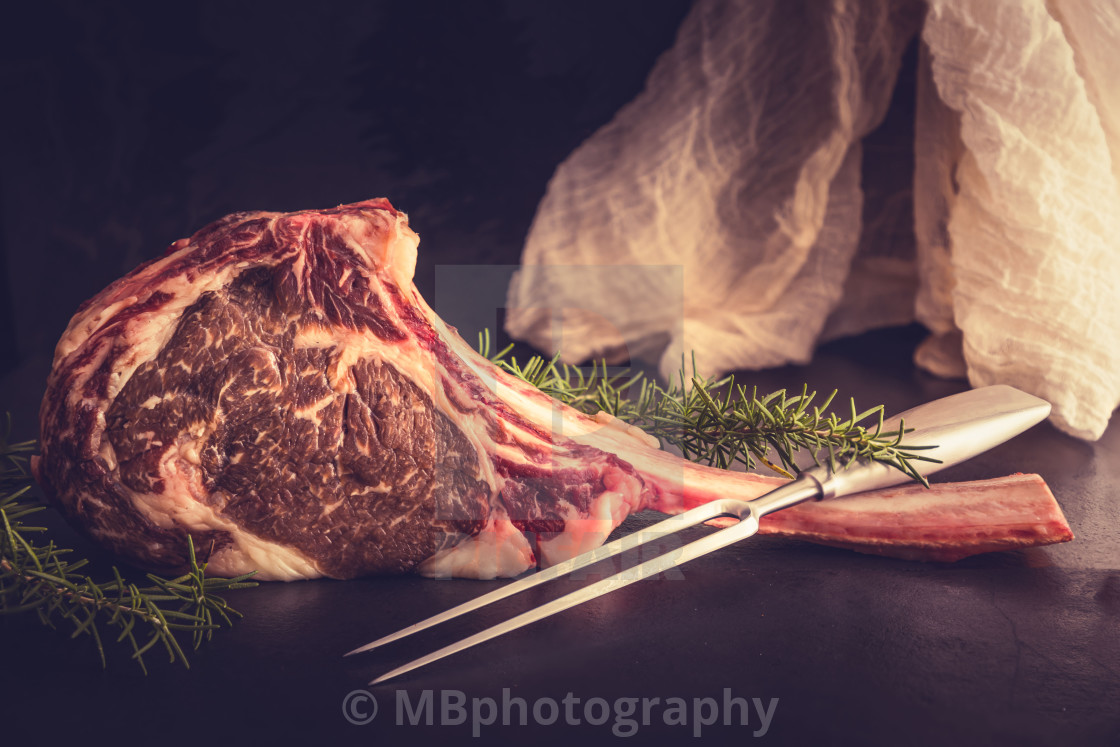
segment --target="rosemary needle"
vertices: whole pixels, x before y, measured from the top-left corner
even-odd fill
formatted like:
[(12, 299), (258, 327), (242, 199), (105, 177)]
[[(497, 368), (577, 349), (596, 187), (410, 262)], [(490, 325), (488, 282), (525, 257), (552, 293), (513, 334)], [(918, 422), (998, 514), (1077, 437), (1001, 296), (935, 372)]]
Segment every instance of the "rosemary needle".
[(84, 559), (69, 559), (71, 551), (48, 541), (37, 545), (28, 537), (46, 532), (45, 527), (25, 525), (24, 519), (45, 507), (26, 498), (31, 485), (26, 460), (36, 444), (32, 441), (10, 443), (10, 417), (0, 440), (0, 614), (35, 612), (42, 624), (54, 628), (58, 622), (69, 624), (71, 637), (89, 636), (103, 666), (108, 663), (103, 633), (116, 632), (109, 640), (129, 647), (132, 657), (146, 674), (145, 654), (160, 646), (172, 662), (178, 661), (189, 668), (189, 662), (176, 633), (189, 631), (195, 649), (211, 637), (214, 630), (240, 616), (217, 592), (257, 585), (246, 576), (230, 579), (205, 577), (205, 564), (197, 563), (193, 543), (188, 539), (188, 573), (172, 580), (148, 573), (146, 586), (129, 583), (114, 566), (111, 580), (99, 583), (80, 571), (88, 564)]
[(805, 386), (794, 396), (783, 389), (760, 397), (756, 387), (749, 391), (730, 376), (715, 380), (687, 375), (683, 362), (677, 380), (663, 385), (640, 374), (610, 373), (604, 360), (585, 368), (559, 363), (559, 355), (549, 360), (535, 355), (522, 365), (510, 353), (512, 345), (492, 354), (489, 329), (480, 333), (478, 351), (502, 369), (568, 405), (589, 415), (604, 411), (678, 448), (685, 458), (726, 469), (738, 464), (749, 470), (760, 464), (788, 478), (800, 472), (796, 456), (805, 452), (815, 465), (827, 460), (835, 469), (860, 459), (883, 462), (927, 484), (915, 470), (911, 462), (926, 459), (918, 453), (922, 448), (903, 444), (904, 431), (883, 431), (883, 406), (858, 411), (854, 399), (850, 401), (850, 416), (843, 419), (827, 410), (838, 392), (834, 391), (816, 405), (817, 394)]

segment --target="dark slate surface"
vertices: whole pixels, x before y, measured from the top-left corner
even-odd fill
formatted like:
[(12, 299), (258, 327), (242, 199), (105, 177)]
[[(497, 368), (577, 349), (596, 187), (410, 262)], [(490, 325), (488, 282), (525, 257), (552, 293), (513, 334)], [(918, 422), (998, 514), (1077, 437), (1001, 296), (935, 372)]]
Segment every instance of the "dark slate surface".
[[(33, 734), (101, 743), (111, 727), (163, 743), (231, 742), (356, 744), (470, 740), (472, 706), (521, 697), (529, 710), (523, 727), (514, 702), (510, 727), (479, 725), (483, 743), (597, 744), (636, 732), (636, 743), (679, 743), (692, 739), (698, 714), (724, 716), (723, 694), (749, 702), (748, 726), (700, 726), (701, 737), (724, 743), (751, 741), (762, 726), (751, 699), (778, 699), (763, 741), (784, 744), (1115, 744), (1120, 742), (1120, 532), (1116, 525), (1120, 435), (1114, 426), (1098, 443), (1079, 442), (1044, 425), (945, 476), (962, 480), (1030, 470), (1046, 477), (1078, 537), (1066, 546), (981, 556), (950, 565), (895, 561), (773, 538), (758, 538), (687, 565), (678, 578), (642, 583), (387, 685), (368, 689), (381, 708), (370, 724), (356, 727), (344, 718), (344, 701), (375, 674), (575, 586), (575, 581), (531, 594), (378, 653), (343, 660), (343, 651), (494, 587), (493, 583), (399, 578), (269, 585), (229, 596), (246, 618), (194, 654), (190, 672), (154, 659), (147, 678), (121, 656), (102, 672), (88, 644), (46, 631), (26, 617), (0, 620), (0, 711), (5, 719), (5, 742)], [(31, 435), (53, 344), (78, 303), (171, 241), (232, 210), (319, 207), (384, 194), (408, 212), (423, 238), (418, 285), (432, 299), (439, 266), (512, 264), (554, 164), (638, 91), (655, 56), (669, 45), (687, 2), (590, 2), (532, 5), (509, 2), (331, 4), (327, 10), (291, 4), (203, 3), (170, 16), (148, 4), (38, 4), (7, 14), (0, 51), (5, 116), (0, 119), (0, 272), (0, 408), (12, 411), (17, 436)], [(922, 330), (910, 326), (825, 345), (810, 365), (747, 375), (760, 389), (815, 387), (899, 410), (961, 388), (916, 372), (909, 359)], [(419, 703), (427, 690), (433, 698), (433, 726), (398, 724), (397, 702)], [(684, 700), (688, 725), (665, 725), (671, 697)], [(440, 700), (464, 698), (467, 722), (456, 726), (454, 708), (441, 719)], [(103, 559), (62, 526), (57, 539)], [(550, 701), (559, 706), (556, 724), (537, 724), (533, 705), (546, 717)], [(659, 699), (642, 724), (641, 698)], [(623, 525), (630, 531), (651, 520), (639, 515)], [(888, 122), (906, 128), (905, 111)]]

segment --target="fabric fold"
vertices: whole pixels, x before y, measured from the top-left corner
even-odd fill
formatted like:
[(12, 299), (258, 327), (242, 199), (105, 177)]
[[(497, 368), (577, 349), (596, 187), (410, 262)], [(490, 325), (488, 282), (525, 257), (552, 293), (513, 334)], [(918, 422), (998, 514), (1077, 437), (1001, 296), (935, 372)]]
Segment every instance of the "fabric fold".
[[(507, 331), (567, 361), (645, 357), (671, 378), (692, 355), (702, 376), (807, 361), (821, 341), (917, 319), (932, 331), (917, 355), (918, 364), (939, 375), (967, 375), (972, 384), (1010, 383), (1053, 402), (1055, 425), (1082, 438), (1099, 438), (1120, 398), (1120, 148), (1120, 95), (1116, 86), (1120, 9), (1106, 2), (980, 0), (817, 2), (698, 0), (683, 23), (674, 46), (656, 63), (643, 92), (559, 165), (535, 217), (507, 302)], [(864, 143), (887, 114), (905, 49), (919, 38), (913, 145), (901, 154)], [(913, 172), (912, 188), (889, 187), (892, 162)]]

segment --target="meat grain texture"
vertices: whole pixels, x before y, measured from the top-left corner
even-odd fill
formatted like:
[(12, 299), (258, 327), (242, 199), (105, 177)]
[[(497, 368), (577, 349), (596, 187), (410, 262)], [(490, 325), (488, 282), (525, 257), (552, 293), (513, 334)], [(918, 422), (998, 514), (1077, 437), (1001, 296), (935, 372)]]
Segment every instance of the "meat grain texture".
[[(658, 449), (651, 439), (607, 419), (586, 417), (493, 367), (432, 312), (412, 283), (418, 241), (404, 214), (380, 198), (326, 210), (235, 213), (178, 242), (81, 306), (59, 342), (41, 411), (41, 453), (31, 465), (44, 492), (75, 524), (111, 551), (138, 565), (169, 572), (185, 567), (188, 535), (211, 573), (230, 576), (256, 570), (260, 579), (341, 578), (396, 573), (485, 578), (509, 576), (595, 548), (627, 515), (648, 508), (674, 513), (719, 497), (757, 497), (780, 481), (691, 464)], [(1072, 535), (1051, 493), (1036, 475), (971, 484), (902, 489), (791, 510), (764, 521), (763, 529), (877, 553), (950, 560), (977, 552), (1068, 540)]]

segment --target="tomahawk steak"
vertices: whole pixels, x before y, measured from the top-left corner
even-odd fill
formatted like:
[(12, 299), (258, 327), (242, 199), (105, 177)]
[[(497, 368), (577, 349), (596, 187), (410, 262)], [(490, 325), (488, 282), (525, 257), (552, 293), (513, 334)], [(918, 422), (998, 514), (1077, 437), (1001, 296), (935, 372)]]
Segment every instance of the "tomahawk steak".
[[(381, 198), (325, 210), (231, 214), (170, 247), (81, 306), (59, 342), (41, 411), (41, 453), (32, 466), (44, 491), (77, 526), (115, 553), (144, 567), (176, 571), (186, 564), (188, 534), (210, 572), (228, 576), (255, 570), (263, 580), (403, 572), (485, 578), (508, 576), (594, 548), (629, 514), (647, 508), (671, 512), (717, 497), (753, 497), (773, 486), (763, 478), (694, 465), (658, 449), (655, 440), (608, 417), (588, 418), (495, 368), (435, 315), (412, 284), (418, 240), (403, 214)], [(874, 551), (921, 555), (925, 546), (960, 546), (960, 524), (943, 511), (932, 530), (920, 520), (940, 494), (931, 492), (892, 504), (918, 521), (888, 533), (852, 534), (844, 528), (862, 512), (834, 513), (800, 534), (821, 541), (842, 541)], [(977, 506), (999, 536), (967, 546), (968, 552), (1068, 540), (1068, 525), (1040, 480), (1010, 502), (1029, 507), (1030, 518), (1007, 521), (1006, 502)]]

